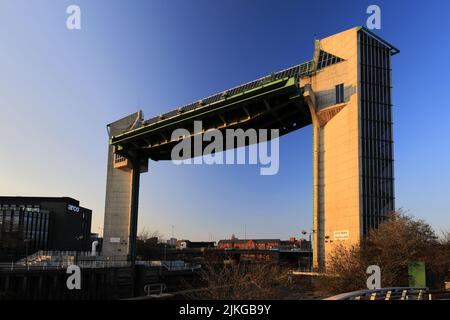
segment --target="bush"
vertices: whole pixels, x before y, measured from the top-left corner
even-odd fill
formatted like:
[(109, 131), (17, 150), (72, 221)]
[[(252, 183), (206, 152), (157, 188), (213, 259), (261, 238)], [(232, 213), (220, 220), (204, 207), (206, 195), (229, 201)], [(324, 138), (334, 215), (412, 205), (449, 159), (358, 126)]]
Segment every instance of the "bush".
[(208, 264), (204, 265), (200, 277), (202, 290), (194, 290), (184, 298), (193, 299), (231, 300), (264, 299), (275, 299), (279, 298), (279, 293), (277, 289), (288, 284), (288, 275), (287, 271), (276, 265), (269, 263), (240, 263), (236, 264), (231, 264), (220, 265)]
[[(416, 219), (401, 212), (394, 212), (389, 215), (386, 221), (376, 229), (370, 232), (366, 238), (358, 245), (347, 247), (337, 244), (329, 257), (326, 270), (326, 276), (323, 280), (318, 282), (318, 288), (333, 293), (347, 292), (366, 288), (367, 275), (366, 270), (369, 265), (378, 265), (381, 269), (381, 283), (383, 287), (408, 286), (409, 282), (408, 275), (408, 265), (414, 261), (421, 261), (425, 262), (427, 270), (436, 274), (441, 275), (448, 273), (450, 265), (450, 236), (447, 235), (444, 239), (439, 240), (431, 226), (422, 220)], [(438, 275), (438, 279), (443, 278)]]

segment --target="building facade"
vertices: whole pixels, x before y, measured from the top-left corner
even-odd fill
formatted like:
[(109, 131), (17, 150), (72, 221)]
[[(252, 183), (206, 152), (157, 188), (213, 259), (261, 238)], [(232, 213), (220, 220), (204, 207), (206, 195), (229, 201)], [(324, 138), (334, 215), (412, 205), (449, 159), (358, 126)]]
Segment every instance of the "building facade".
[(43, 209), (36, 207), (13, 207), (5, 206), (0, 208), (0, 255), (5, 258), (10, 257), (16, 258), (22, 254), (29, 252), (34, 252), (40, 250), (47, 250), (49, 243), (49, 232), (50, 214), (48, 210)]
[(92, 212), (91, 210), (79, 206), (79, 201), (68, 197), (56, 198), (58, 197), (0, 197), (0, 254), (7, 259), (21, 257), (27, 253), (30, 254), (39, 250), (56, 250), (60, 251), (73, 250), (81, 251), (90, 250), (90, 235)]

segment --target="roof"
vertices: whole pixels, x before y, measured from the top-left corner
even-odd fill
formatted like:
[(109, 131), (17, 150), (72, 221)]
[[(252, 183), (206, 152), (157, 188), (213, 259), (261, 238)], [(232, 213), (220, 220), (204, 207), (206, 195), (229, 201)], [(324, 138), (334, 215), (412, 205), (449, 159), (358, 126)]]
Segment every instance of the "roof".
[(0, 196), (0, 202), (20, 202), (18, 201), (27, 202), (62, 202), (75, 203), (79, 203), (79, 201), (73, 198), (69, 197), (49, 197), (29, 196)]
[(279, 242), (282, 240), (278, 239), (226, 239), (224, 240), (219, 240), (219, 243), (245, 243), (249, 241), (255, 242), (258, 243), (265, 242), (263, 243), (270, 242)]
[(225, 239), (223, 240), (219, 240), (218, 243), (244, 243), (250, 240), (234, 239), (235, 240), (229, 239)]
[(391, 54), (394, 55), (399, 53), (400, 51), (400, 50), (376, 34), (365, 27), (359, 26), (361, 27), (357, 27), (358, 32), (359, 31), (362, 31), (369, 35), (377, 40), (382, 43), (391, 50)]
[(74, 205), (83, 209), (84, 210), (92, 212), (92, 210), (88, 208), (81, 206), (79, 200), (69, 197), (50, 197), (28, 196), (0, 196), (0, 204), (9, 205), (32, 205), (44, 203), (64, 203)]

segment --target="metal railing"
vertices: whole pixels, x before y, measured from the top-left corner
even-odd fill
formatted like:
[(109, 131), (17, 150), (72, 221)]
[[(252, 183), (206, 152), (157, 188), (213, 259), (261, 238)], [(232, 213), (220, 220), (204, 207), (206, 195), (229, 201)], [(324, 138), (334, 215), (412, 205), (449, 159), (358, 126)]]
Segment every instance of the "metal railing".
[(40, 262), (44, 260), (51, 261), (59, 261), (65, 259), (70, 259), (76, 257), (80, 259), (87, 257), (92, 257), (92, 252), (90, 251), (50, 251), (40, 250), (24, 258), (23, 258), (16, 262), (18, 264), (27, 264), (25, 263), (31, 264), (35, 262)]
[(144, 286), (144, 292), (145, 292), (147, 296), (156, 295), (162, 295), (167, 288), (167, 286), (163, 283), (158, 283), (156, 284), (148, 284)]
[(136, 264), (138, 265), (142, 265), (152, 267), (164, 267), (166, 270), (171, 271), (181, 271), (192, 270), (190, 271), (196, 270), (201, 268), (201, 264), (195, 264), (187, 263), (183, 261), (174, 260), (174, 261), (168, 260), (164, 260), (158, 261), (160, 260), (156, 261), (137, 261)]
[(79, 261), (76, 263), (73, 261), (45, 261), (38, 263), (32, 264), (10, 263), (0, 263), (0, 270), (8, 270), (12, 271), (17, 270), (33, 270), (62, 269), (66, 269), (70, 266), (75, 264), (81, 268), (123, 268), (132, 266), (130, 261), (117, 261), (95, 260), (91, 261)]
[(312, 60), (301, 64), (273, 73), (252, 81), (212, 95), (205, 98), (183, 106), (163, 114), (144, 121), (144, 125), (150, 125), (169, 118), (176, 116), (181, 113), (204, 107), (210, 104), (231, 96), (256, 88), (266, 84), (270, 82), (288, 77), (294, 77), (299, 78), (311, 74), (314, 70), (314, 63)]
[(432, 300), (432, 294), (428, 290), (428, 288), (399, 287), (393, 287), (391, 288), (385, 288), (370, 290), (362, 290), (345, 293), (330, 297), (324, 300)]
[[(93, 260), (79, 260), (76, 262), (73, 256), (63, 256), (64, 259), (52, 260), (44, 260), (37, 262), (28, 262), (30, 263), (22, 262), (0, 263), (0, 270), (35, 270), (58, 269), (65, 269), (72, 265), (76, 265), (82, 268), (123, 268), (132, 266), (132, 262), (125, 260), (101, 260), (97, 259)], [(201, 264), (193, 264), (182, 261), (172, 261), (168, 260), (166, 261), (136, 261), (134, 264), (151, 267), (158, 267), (166, 269), (168, 271), (193, 271), (201, 268)]]

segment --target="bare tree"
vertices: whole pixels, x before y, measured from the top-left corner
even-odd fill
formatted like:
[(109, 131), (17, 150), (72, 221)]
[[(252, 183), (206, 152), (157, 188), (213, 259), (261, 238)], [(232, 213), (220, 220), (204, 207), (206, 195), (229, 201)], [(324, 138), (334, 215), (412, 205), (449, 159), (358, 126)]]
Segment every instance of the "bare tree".
[(366, 268), (374, 264), (380, 266), (381, 270), (382, 283), (383, 287), (396, 286), (407, 286), (409, 282), (408, 275), (408, 266), (411, 262), (418, 261), (425, 262), (427, 269), (440, 274), (448, 272), (450, 265), (450, 248), (448, 239), (439, 240), (431, 226), (422, 220), (416, 219), (401, 212), (395, 212), (390, 214), (387, 220), (369, 234), (360, 244), (347, 247), (336, 244), (327, 262), (327, 276), (318, 282), (318, 289), (327, 290), (331, 293), (351, 291), (365, 288), (367, 279)]
[(216, 265), (210, 264), (204, 265), (200, 277), (203, 289), (198, 290), (194, 290), (186, 297), (192, 299), (214, 299), (221, 300), (225, 299), (229, 300), (242, 299), (273, 299), (278, 297), (277, 288), (284, 286), (288, 283), (288, 273), (280, 267), (271, 263), (263, 263), (251, 264), (239, 263), (235, 264)]
[(163, 238), (163, 235), (157, 230), (150, 230), (146, 228), (148, 227), (143, 227), (145, 228), (142, 228), (138, 235), (138, 239), (144, 241), (144, 242), (152, 238), (156, 238), (161, 239)]

